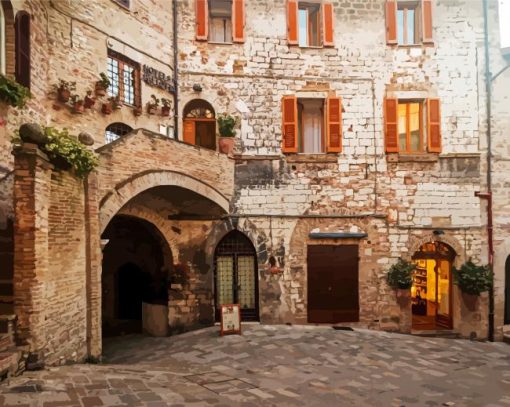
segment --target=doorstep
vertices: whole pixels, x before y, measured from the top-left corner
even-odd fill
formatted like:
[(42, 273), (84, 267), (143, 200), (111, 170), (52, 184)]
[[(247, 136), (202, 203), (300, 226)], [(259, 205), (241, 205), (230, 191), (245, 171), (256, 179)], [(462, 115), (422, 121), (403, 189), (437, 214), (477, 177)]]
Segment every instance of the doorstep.
[(437, 329), (439, 330), (411, 330), (411, 335), (426, 337), (433, 337), (446, 338), (457, 339), (461, 338), (461, 336), (459, 332), (455, 330), (441, 329)]

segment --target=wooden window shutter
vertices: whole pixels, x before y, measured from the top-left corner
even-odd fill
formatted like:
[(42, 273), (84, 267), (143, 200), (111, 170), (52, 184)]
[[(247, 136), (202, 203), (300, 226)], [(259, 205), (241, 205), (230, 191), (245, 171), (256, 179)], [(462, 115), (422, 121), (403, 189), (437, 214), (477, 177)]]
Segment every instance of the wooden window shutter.
[(245, 21), (245, 7), (244, 0), (233, 0), (232, 6), (233, 32), (233, 42), (243, 43), (245, 39), (244, 31)]
[(327, 114), (326, 118), (327, 128), (327, 141), (326, 152), (342, 152), (342, 105), (341, 98), (337, 97), (329, 97), (327, 100)]
[(333, 5), (330, 3), (325, 3), (322, 5), (323, 15), (323, 36), (324, 34), (323, 43), (324, 46), (334, 46), (334, 20)]
[(17, 13), (15, 21), (15, 78), (18, 83), (30, 89), (31, 64), (30, 59), (30, 15), (23, 11)]
[(393, 0), (387, 0), (385, 5), (386, 17), (386, 41), (388, 45), (393, 45), (398, 43), (397, 32), (397, 1)]
[(288, 45), (298, 45), (298, 5), (297, 0), (287, 0), (287, 19), (288, 41)]
[(440, 100), (436, 98), (427, 99), (427, 133), (428, 151), (431, 152), (440, 153), (442, 145), (441, 140), (441, 130), (440, 107)]
[(196, 0), (196, 40), (208, 40), (208, 0)]
[(422, 0), (422, 17), (423, 37), (422, 39), (423, 43), (433, 43), (433, 39), (432, 16), (432, 0)]
[(192, 144), (196, 144), (195, 135), (195, 122), (192, 120), (184, 120), (183, 125), (183, 141), (186, 143)]
[(282, 99), (282, 151), (285, 153), (291, 153), (298, 152), (298, 124), (297, 101), (296, 96), (284, 96)]
[(387, 98), (384, 100), (385, 122), (385, 151), (389, 153), (399, 152), (398, 141), (398, 99), (394, 98)]

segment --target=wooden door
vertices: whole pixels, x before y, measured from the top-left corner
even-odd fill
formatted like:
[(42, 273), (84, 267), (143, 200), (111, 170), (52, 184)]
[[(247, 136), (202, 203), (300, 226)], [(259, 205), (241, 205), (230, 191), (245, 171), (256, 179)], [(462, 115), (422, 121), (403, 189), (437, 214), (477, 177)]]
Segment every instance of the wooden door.
[(309, 245), (307, 252), (308, 278), (308, 322), (323, 323), (354, 322), (359, 321), (359, 315), (358, 264), (359, 260), (358, 253), (358, 245)]

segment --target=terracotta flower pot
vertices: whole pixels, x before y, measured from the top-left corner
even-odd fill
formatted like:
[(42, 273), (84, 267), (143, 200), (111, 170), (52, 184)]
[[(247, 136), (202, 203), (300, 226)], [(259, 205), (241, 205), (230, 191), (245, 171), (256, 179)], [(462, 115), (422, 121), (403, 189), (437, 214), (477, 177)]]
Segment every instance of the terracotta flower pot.
[(461, 294), (465, 305), (468, 310), (470, 311), (474, 311), (477, 309), (478, 301), (479, 296), (462, 292)]
[(405, 306), (409, 304), (411, 299), (411, 292), (410, 288), (403, 289), (397, 288), (396, 293), (397, 301), (400, 306)]
[(60, 88), (58, 90), (58, 100), (63, 103), (67, 103), (70, 99), (71, 95), (70, 89)]
[(84, 100), (84, 107), (88, 109), (89, 109), (93, 107), (95, 103), (95, 99), (91, 97), (87, 96), (86, 96)]
[(222, 153), (230, 155), (232, 154), (234, 147), (235, 140), (234, 137), (220, 137), (219, 140), (219, 151)]
[(170, 107), (164, 106), (161, 108), (161, 112), (162, 116), (170, 116)]
[(107, 89), (102, 86), (101, 84), (97, 83), (96, 82), (95, 92), (97, 96), (101, 96), (102, 97), (106, 95)]
[(73, 104), (73, 113), (77, 114), (81, 114), (83, 113), (85, 108), (84, 105), (83, 101), (81, 101)]
[(101, 108), (103, 114), (108, 115), (112, 113), (112, 105), (109, 103), (103, 103), (102, 108), (102, 110)]
[(151, 115), (153, 115), (157, 114), (157, 106), (149, 104), (148, 106), (147, 104), (147, 113)]
[(143, 112), (142, 107), (138, 107), (138, 106), (133, 109), (133, 114), (138, 117), (139, 116), (141, 116)]

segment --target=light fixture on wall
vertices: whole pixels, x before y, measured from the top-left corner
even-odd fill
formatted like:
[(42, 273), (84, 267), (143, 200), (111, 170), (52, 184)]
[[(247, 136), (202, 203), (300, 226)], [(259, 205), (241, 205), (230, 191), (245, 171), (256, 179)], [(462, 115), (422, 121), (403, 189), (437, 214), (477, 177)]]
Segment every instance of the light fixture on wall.
[(433, 234), (437, 236), (445, 234), (444, 233), (444, 231), (442, 230), (438, 229), (436, 230), (435, 231), (434, 229)]
[(201, 92), (203, 89), (201, 85), (199, 84), (194, 84), (193, 87), (192, 87), (195, 92)]
[(239, 222), (239, 217), (237, 216), (232, 216), (230, 217), (231, 223), (233, 228), (237, 230)]

